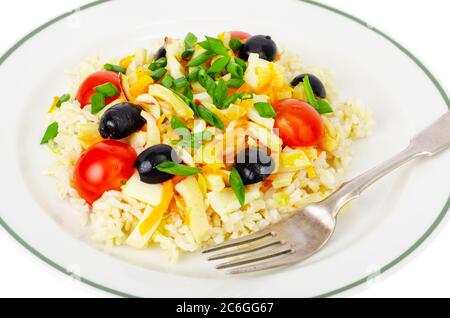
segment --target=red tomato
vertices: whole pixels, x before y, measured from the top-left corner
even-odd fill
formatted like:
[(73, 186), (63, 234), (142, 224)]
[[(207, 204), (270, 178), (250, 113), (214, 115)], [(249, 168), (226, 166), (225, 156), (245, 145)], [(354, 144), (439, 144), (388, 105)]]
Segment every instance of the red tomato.
[(244, 41), (250, 37), (252, 36), (248, 33), (241, 31), (232, 31), (230, 32), (231, 38), (237, 38), (243, 41)]
[(324, 134), (324, 125), (319, 113), (311, 106), (305, 102), (295, 99), (284, 99), (276, 102), (273, 106), (277, 113), (275, 120), (275, 128), (278, 128), (279, 137), (283, 140), (283, 143), (291, 147), (307, 147), (319, 144)]
[(90, 204), (100, 198), (104, 192), (111, 190), (120, 190), (122, 185), (134, 174), (134, 165), (137, 155), (134, 149), (125, 143), (113, 140), (105, 140), (93, 145), (84, 152), (78, 160), (75, 166), (73, 180), (74, 178), (74, 185), (80, 196)]
[[(117, 73), (109, 71), (99, 71), (92, 74), (86, 78), (80, 86), (77, 93), (76, 98), (80, 103), (82, 108), (91, 103), (91, 96), (97, 92), (94, 89), (95, 87), (109, 82), (113, 84), (121, 92), (121, 87), (119, 75)], [(116, 96), (106, 99), (106, 105), (117, 99), (121, 94), (116, 95)]]

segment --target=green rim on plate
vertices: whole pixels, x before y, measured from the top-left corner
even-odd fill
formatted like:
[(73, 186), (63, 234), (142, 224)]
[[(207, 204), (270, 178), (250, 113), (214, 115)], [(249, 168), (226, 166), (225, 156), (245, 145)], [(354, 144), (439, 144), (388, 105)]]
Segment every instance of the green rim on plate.
[[(342, 11), (326, 5), (310, 0), (297, 0), (299, 1), (313, 5), (340, 15), (353, 21), (376, 33), (386, 39), (400, 50), (412, 60), (427, 76), (432, 82), (444, 100), (450, 110), (450, 101), (444, 89), (432, 73), (426, 68), (422, 62), (409, 51), (396, 41), (381, 31), (375, 28), (362, 20)], [(402, 261), (418, 248), (436, 229), (441, 223), (447, 214), (450, 207), (450, 195), (446, 203), (437, 218), (419, 239), (409, 248), (399, 256), (389, 263), (381, 268), (378, 273), (381, 274), (387, 271)], [(43, 30), (57, 22), (75, 13), (98, 5), (104, 3), (112, 1), (113, 0), (98, 0), (80, 7), (75, 10), (65, 13), (51, 20), (37, 28), (25, 36), (3, 54), (0, 58), (0, 65), (21, 46), (31, 38)], [(15, 240), (40, 259), (52, 267), (67, 275), (73, 276), (75, 275), (39, 252), (24, 240), (0, 217), (0, 224)], [(330, 297), (361, 285), (362, 284), (373, 278), (373, 274), (371, 274), (343, 287), (334, 290), (315, 297)], [(82, 277), (76, 277), (82, 282), (95, 288), (123, 297), (137, 297), (132, 295), (116, 290), (104, 286)]]

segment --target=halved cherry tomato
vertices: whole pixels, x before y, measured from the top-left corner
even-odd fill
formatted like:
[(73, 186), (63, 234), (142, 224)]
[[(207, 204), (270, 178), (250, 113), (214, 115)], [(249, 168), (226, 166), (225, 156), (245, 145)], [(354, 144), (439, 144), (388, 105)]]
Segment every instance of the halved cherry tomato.
[[(109, 71), (99, 71), (92, 74), (83, 81), (79, 88), (77, 93), (76, 98), (80, 103), (81, 107), (82, 108), (91, 103), (91, 96), (97, 92), (94, 89), (95, 87), (109, 82), (113, 84), (121, 92), (121, 87), (119, 75), (117, 73)], [(106, 99), (106, 105), (117, 99), (121, 94), (117, 94), (116, 96)]]
[(244, 41), (250, 37), (251, 35), (251, 34), (241, 31), (232, 31), (230, 32), (231, 38), (237, 38), (243, 41)]
[(278, 128), (279, 137), (283, 140), (283, 143), (291, 147), (307, 147), (319, 144), (324, 134), (324, 125), (319, 113), (311, 106), (305, 102), (295, 99), (284, 99), (276, 102), (273, 106), (277, 113), (275, 120), (275, 128)]
[(113, 140), (104, 140), (92, 146), (85, 151), (78, 160), (75, 166), (73, 179), (75, 188), (81, 197), (91, 204), (102, 196), (104, 192), (112, 190), (120, 190), (122, 185), (134, 174), (134, 163), (137, 157), (135, 150), (127, 144)]

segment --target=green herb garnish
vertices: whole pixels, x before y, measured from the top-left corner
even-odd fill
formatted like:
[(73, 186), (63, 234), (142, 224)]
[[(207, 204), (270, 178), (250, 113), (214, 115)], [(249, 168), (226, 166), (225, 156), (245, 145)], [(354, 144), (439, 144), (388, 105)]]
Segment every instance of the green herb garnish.
[(206, 40), (198, 43), (199, 45), (208, 51), (211, 52), (215, 53), (215, 55), (226, 55), (228, 51), (223, 42), (219, 39), (206, 36)]
[(51, 140), (55, 138), (58, 134), (58, 129), (59, 127), (57, 122), (54, 122), (48, 126), (40, 143), (42, 145), (47, 143)]
[(240, 58), (239, 57), (235, 57), (234, 60), (235, 63), (241, 66), (244, 72), (245, 72), (245, 71), (247, 68), (246, 62)]
[(118, 73), (122, 73), (125, 74), (127, 70), (126, 68), (117, 65), (109, 64), (105, 64), (104, 67), (105, 70), (114, 72)]
[(214, 57), (216, 54), (209, 51), (205, 51), (207, 52), (202, 53), (187, 63), (187, 66), (190, 67), (200, 66), (202, 64)]
[(157, 170), (168, 173), (173, 175), (182, 176), (189, 176), (197, 174), (202, 172), (202, 169), (193, 167), (191, 167), (184, 165), (171, 161), (166, 161), (157, 165), (156, 168)]
[(96, 114), (102, 110), (106, 105), (105, 97), (103, 94), (99, 93), (96, 93), (91, 96), (91, 112), (92, 114)]
[(261, 117), (268, 118), (272, 118), (276, 116), (276, 113), (271, 104), (264, 102), (256, 102), (258, 103), (254, 103), (254, 106), (257, 111)]
[(235, 88), (239, 88), (243, 85), (245, 81), (243, 79), (233, 78), (228, 81), (227, 82), (227, 86), (230, 87)]
[(170, 123), (171, 124), (171, 128), (175, 130), (176, 129), (182, 128), (187, 129), (187, 128), (181, 121), (177, 116), (173, 116)]
[(158, 69), (163, 68), (167, 66), (167, 59), (166, 57), (162, 57), (150, 64), (149, 69), (152, 71), (154, 71)]
[(185, 87), (189, 86), (188, 85), (188, 82), (186, 78), (185, 77), (181, 77), (179, 78), (175, 80), (174, 79), (174, 83), (175, 89), (179, 89)]
[(224, 129), (224, 125), (223, 123), (218, 116), (206, 108), (201, 106), (197, 106), (198, 116), (203, 119), (209, 124), (213, 126), (222, 130)]
[(195, 50), (194, 48), (189, 48), (182, 52), (181, 56), (183, 60), (187, 60), (194, 54)]
[(56, 107), (59, 108), (60, 108), (63, 103), (69, 101), (71, 96), (69, 95), (71, 94), (63, 94), (59, 99), (57, 103), (56, 102)]
[(237, 38), (232, 38), (229, 43), (230, 48), (234, 51), (236, 52), (237, 51), (241, 48), (243, 44), (241, 40)]
[(197, 41), (197, 38), (193, 33), (189, 32), (186, 36), (184, 40), (184, 42), (186, 49), (193, 48)]
[(227, 67), (227, 71), (231, 74), (233, 78), (237, 78), (242, 79), (244, 75), (244, 70), (241, 65), (240, 65), (233, 61), (233, 62), (228, 63)]
[(245, 202), (245, 190), (243, 182), (241, 177), (238, 171), (233, 167), (230, 174), (229, 178), (229, 182), (241, 206), (244, 206)]
[(112, 83), (108, 82), (107, 83), (94, 87), (94, 90), (98, 93), (102, 94), (105, 98), (110, 98), (115, 96), (119, 94), (120, 92), (120, 90), (115, 87)]
[(166, 74), (163, 79), (162, 78), (161, 85), (163, 85), (164, 87), (171, 88), (173, 86), (174, 82), (174, 78), (168, 73), (166, 73)]
[(222, 79), (221, 77), (217, 84), (215, 89), (213, 99), (214, 103), (218, 108), (222, 107), (224, 99), (227, 97), (228, 92), (228, 88), (226, 82)]
[(226, 67), (230, 60), (230, 57), (226, 56), (223, 56), (215, 61), (207, 71), (207, 73), (218, 74), (220, 74)]
[(303, 85), (305, 93), (306, 94), (308, 103), (316, 109), (319, 114), (321, 114), (333, 112), (332, 108), (326, 100), (321, 99), (317, 99), (314, 93), (311, 85), (309, 79), (310, 78), (306, 75), (303, 79)]
[(167, 70), (163, 68), (160, 68), (156, 70), (151, 74), (152, 79), (156, 82), (160, 80), (167, 72)]
[(231, 104), (235, 103), (238, 99), (241, 99), (241, 94), (237, 93), (235, 93), (229, 96), (224, 100), (223, 105), (222, 103), (223, 108), (228, 108)]
[(194, 82), (198, 80), (198, 76), (199, 72), (200, 69), (195, 69), (195, 70), (191, 72), (187, 75), (187, 79), (190, 83)]

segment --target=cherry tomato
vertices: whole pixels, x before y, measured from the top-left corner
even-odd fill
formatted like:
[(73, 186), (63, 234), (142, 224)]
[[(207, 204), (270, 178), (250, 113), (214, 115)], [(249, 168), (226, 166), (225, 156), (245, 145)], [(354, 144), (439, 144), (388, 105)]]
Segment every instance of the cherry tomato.
[[(95, 87), (109, 82), (113, 84), (121, 92), (121, 87), (119, 75), (117, 73), (109, 71), (99, 71), (92, 74), (83, 81), (79, 88), (77, 93), (76, 98), (80, 103), (81, 107), (82, 108), (91, 103), (91, 96), (97, 92), (94, 89)], [(117, 94), (116, 96), (106, 99), (106, 105), (117, 99), (121, 94)]]
[(230, 32), (231, 38), (237, 38), (243, 41), (244, 41), (250, 37), (251, 35), (248, 33), (241, 31), (232, 31)]
[(319, 113), (311, 106), (305, 102), (295, 99), (284, 99), (276, 102), (273, 106), (277, 113), (275, 120), (275, 126), (278, 130), (279, 136), (283, 141), (283, 143), (291, 147), (307, 147), (319, 144), (324, 134), (324, 125)]
[(104, 192), (112, 190), (120, 190), (122, 185), (134, 174), (134, 163), (137, 157), (135, 150), (127, 144), (113, 140), (105, 140), (93, 145), (84, 152), (78, 160), (75, 166), (73, 179), (75, 188), (81, 197), (91, 204), (102, 196)]

